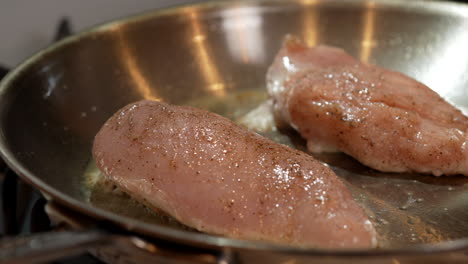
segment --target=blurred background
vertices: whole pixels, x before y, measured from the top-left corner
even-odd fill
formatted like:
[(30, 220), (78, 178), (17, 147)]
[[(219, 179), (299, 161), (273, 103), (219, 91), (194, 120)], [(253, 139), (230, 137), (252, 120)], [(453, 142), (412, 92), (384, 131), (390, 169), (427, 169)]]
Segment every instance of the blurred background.
[(42, 48), (50, 44), (54, 37), (59, 20), (63, 17), (68, 17), (71, 22), (74, 31), (80, 31), (94, 25), (98, 24), (118, 18), (159, 8), (186, 3), (200, 2), (200, 0), (100, 0), (97, 1), (89, 0), (74, 1), (70, 0), (42, 0), (38, 1), (30, 0), (0, 0), (0, 34), (1, 38), (0, 51), (0, 65), (6, 66), (10, 68), (16, 65), (26, 58)]
[[(14, 66), (38, 50), (48, 45), (53, 38), (59, 20), (65, 16), (69, 18), (73, 27), (74, 31), (80, 31), (94, 25), (129, 15), (164, 7), (186, 3), (200, 2), (200, 0), (97, 0), (99, 1), (87, 0), (76, 1), (68, 0), (42, 0), (38, 1), (30, 0), (0, 0), (0, 36), (2, 36), (0, 47), (0, 65), (6, 66), (10, 68)], [(457, 2), (468, 2), (468, 0), (457, 0)]]

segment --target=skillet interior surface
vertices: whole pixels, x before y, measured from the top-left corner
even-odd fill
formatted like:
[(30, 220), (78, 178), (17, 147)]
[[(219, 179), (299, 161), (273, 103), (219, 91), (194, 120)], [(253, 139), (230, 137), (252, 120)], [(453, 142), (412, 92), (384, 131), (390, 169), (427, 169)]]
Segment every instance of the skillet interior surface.
[[(58, 201), (85, 213), (119, 223), (127, 228), (151, 235), (207, 246), (228, 245), (238, 247), (264, 248), (275, 249), (266, 244), (227, 239), (144, 222), (94, 207), (89, 204), (89, 192), (83, 189), (83, 176), (91, 160), (90, 154), (93, 137), (105, 120), (121, 107), (131, 102), (144, 98), (162, 100), (170, 103), (196, 105), (234, 118), (252, 109), (265, 98), (265, 73), (280, 45), (285, 34), (296, 34), (305, 40), (308, 45), (326, 44), (338, 46), (361, 60), (403, 72), (428, 85), (462, 109), (468, 105), (468, 7), (462, 5), (432, 2), (382, 1), (376, 3), (361, 1), (268, 1), (211, 3), (156, 12), (111, 23), (67, 39), (34, 56), (8, 75), (1, 84), (0, 111), (1, 154), (13, 168), (27, 180)], [(468, 237), (468, 211), (464, 209), (468, 196), (467, 180), (460, 176), (441, 178), (419, 175), (403, 175), (379, 173), (366, 168), (344, 155), (320, 155), (320, 159), (334, 166), (338, 174), (349, 181), (358, 199), (372, 210), (378, 209), (374, 216), (376, 224), (386, 226), (388, 214), (401, 216), (395, 230), (387, 229), (398, 243), (387, 242), (389, 255), (397, 252), (391, 250), (413, 244), (417, 245), (404, 250), (426, 251), (435, 249), (421, 244)], [(367, 198), (386, 189), (382, 199)], [(301, 147), (301, 143), (295, 143), (286, 138), (286, 143)], [(319, 251), (307, 251), (313, 254)]]

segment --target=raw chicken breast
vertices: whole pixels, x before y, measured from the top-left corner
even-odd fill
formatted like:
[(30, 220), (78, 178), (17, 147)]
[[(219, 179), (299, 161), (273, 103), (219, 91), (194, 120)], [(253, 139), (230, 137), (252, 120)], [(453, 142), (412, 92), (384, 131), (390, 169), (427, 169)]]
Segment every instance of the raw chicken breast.
[(324, 46), (320, 46), (309, 48), (293, 37), (288, 37), (267, 74), (268, 92), (273, 99), (276, 118), (282, 123), (287, 123), (297, 130), (308, 142), (308, 148), (313, 152), (340, 150), (352, 156), (364, 164), (378, 170), (390, 172), (403, 172), (410, 171), (433, 174), (437, 176), (444, 174), (468, 174), (467, 134), (468, 118), (426, 86), (400, 73), (384, 69), (377, 66), (360, 62), (340, 49)]
[(356, 203), (342, 181), (329, 168), (303, 152), (278, 144), (249, 131), (227, 119), (216, 114), (189, 107), (173, 106), (160, 102), (145, 100), (128, 105), (112, 116), (104, 125), (94, 139), (93, 154), (98, 166), (110, 180), (134, 198), (153, 208), (161, 210), (186, 225), (201, 231), (242, 239), (259, 240), (305, 247), (348, 248), (375, 246), (375, 231), (363, 209)]

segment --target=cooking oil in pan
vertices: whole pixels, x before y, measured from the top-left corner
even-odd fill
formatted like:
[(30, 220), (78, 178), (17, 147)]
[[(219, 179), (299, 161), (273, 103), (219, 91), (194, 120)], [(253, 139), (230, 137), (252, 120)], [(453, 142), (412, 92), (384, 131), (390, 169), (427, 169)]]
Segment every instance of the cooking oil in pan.
[(108, 210), (123, 216), (134, 218), (147, 223), (155, 223), (182, 229), (189, 230), (191, 229), (181, 224), (171, 217), (161, 212), (156, 211), (149, 208), (143, 204), (133, 199), (127, 194), (122, 191), (112, 183), (105, 179), (93, 160), (89, 165), (85, 173), (84, 191), (89, 202), (96, 207)]
[[(410, 244), (432, 243), (468, 237), (468, 209), (464, 209), (468, 203), (468, 177), (460, 176), (449, 176), (435, 177), (430, 175), (385, 173), (378, 172), (362, 165), (351, 157), (341, 153), (314, 154), (314, 157), (329, 165), (344, 181), (350, 189), (355, 199), (365, 210), (373, 222), (379, 237), (379, 246), (383, 248), (403, 247)], [(226, 116), (275, 141), (307, 152), (305, 142), (295, 131), (281, 131), (271, 124), (273, 119), (264, 102), (266, 96), (264, 92), (245, 92), (229, 95), (217, 101), (212, 98), (199, 99), (186, 104), (206, 109)], [(89, 202), (95, 206), (126, 216), (134, 218), (147, 222), (160, 224), (182, 229), (191, 230), (165, 214), (150, 209), (136, 201), (105, 180), (92, 161), (85, 175), (85, 189)], [(262, 124), (258, 127), (252, 126), (252, 124)], [(259, 108), (253, 109), (260, 104)]]

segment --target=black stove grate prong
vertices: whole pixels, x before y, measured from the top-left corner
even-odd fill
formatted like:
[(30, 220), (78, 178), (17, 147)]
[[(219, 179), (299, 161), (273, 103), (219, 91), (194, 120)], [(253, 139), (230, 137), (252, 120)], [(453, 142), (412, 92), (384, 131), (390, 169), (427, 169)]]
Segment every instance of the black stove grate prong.
[(60, 41), (61, 40), (73, 34), (72, 32), (73, 32), (70, 20), (66, 17), (63, 17), (59, 22), (58, 26), (56, 30), (56, 33), (54, 37), (54, 42)]

